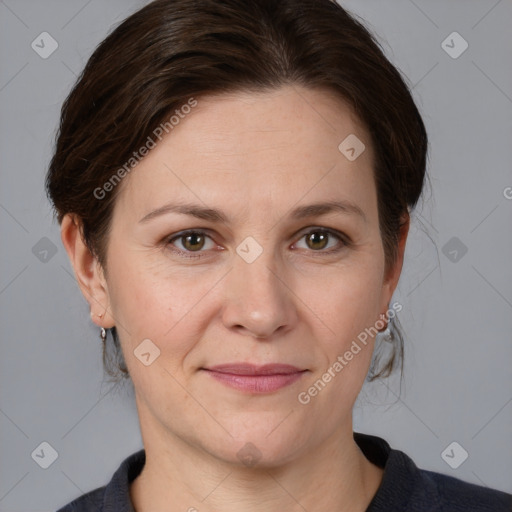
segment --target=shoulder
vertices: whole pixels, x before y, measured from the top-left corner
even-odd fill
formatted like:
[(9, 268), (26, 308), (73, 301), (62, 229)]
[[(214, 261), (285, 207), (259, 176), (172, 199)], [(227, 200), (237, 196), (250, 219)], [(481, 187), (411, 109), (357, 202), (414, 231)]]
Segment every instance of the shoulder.
[(86, 512), (103, 510), (102, 508), (106, 486), (103, 486), (84, 494), (61, 508), (56, 512)]
[[(417, 499), (421, 502), (422, 498), (426, 505), (429, 500), (437, 503), (437, 508), (431, 510), (455, 512), (512, 512), (512, 495), (498, 490), (470, 483), (454, 477), (431, 471), (419, 469), (419, 478), (415, 486)], [(422, 492), (422, 489), (429, 490), (431, 492)]]
[(354, 433), (354, 438), (365, 455), (371, 462), (384, 469), (383, 479), (366, 512), (385, 512), (399, 510), (421, 512), (512, 512), (512, 494), (470, 483), (448, 475), (419, 468), (409, 456), (400, 450), (394, 449), (383, 439), (379, 437), (360, 433)]
[(145, 452), (143, 449), (130, 455), (123, 461), (115, 472), (108, 484), (90, 491), (75, 499), (58, 510), (57, 512), (134, 512), (133, 506), (130, 499), (130, 484), (141, 472), (145, 463)]
[[(404, 505), (404, 510), (413, 510), (419, 512), (512, 512), (512, 495), (501, 491), (470, 483), (449, 475), (418, 468), (409, 456), (398, 450), (391, 450), (388, 461), (391, 480), (395, 480), (396, 487), (404, 491), (400, 497), (396, 497), (397, 501)], [(401, 484), (397, 483), (400, 478)]]

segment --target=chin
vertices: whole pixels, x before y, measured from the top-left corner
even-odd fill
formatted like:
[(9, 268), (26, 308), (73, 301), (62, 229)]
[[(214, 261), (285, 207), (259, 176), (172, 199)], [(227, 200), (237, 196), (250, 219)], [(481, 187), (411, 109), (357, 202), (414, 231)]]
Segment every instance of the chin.
[(254, 425), (244, 428), (240, 427), (236, 432), (232, 429), (228, 429), (233, 437), (226, 434), (222, 440), (208, 451), (226, 462), (249, 468), (269, 468), (282, 466), (298, 456), (310, 436), (305, 436), (298, 424), (297, 431), (284, 427), (286, 415), (281, 415), (279, 421), (274, 422), (273, 426), (269, 428), (268, 423), (260, 426)]

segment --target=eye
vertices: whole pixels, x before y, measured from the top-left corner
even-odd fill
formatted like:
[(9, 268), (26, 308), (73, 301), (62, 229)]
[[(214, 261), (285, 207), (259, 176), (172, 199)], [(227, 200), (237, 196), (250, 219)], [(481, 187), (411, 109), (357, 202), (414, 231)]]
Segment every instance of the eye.
[(202, 254), (190, 254), (188, 253), (201, 252), (205, 252), (201, 250), (205, 248), (206, 240), (209, 239), (212, 245), (205, 249), (212, 249), (215, 245), (210, 237), (202, 230), (188, 230), (190, 231), (183, 232), (167, 240), (167, 244), (174, 245), (174, 241), (178, 241), (181, 245), (182, 248), (171, 249), (185, 257), (196, 258), (203, 256)]
[[(182, 257), (189, 258), (197, 258), (204, 257), (209, 249), (213, 249), (216, 245), (208, 234), (203, 230), (197, 229), (195, 230), (189, 230), (173, 235), (165, 240), (166, 245), (174, 252)], [(350, 240), (342, 234), (332, 229), (320, 228), (314, 228), (301, 236), (299, 240), (305, 239), (306, 248), (313, 252), (320, 253), (319, 255), (333, 254), (338, 252), (350, 245)], [(333, 239), (339, 243), (329, 246), (329, 242)], [(208, 246), (208, 241), (210, 241), (210, 246)]]
[[(306, 245), (306, 249), (310, 249), (314, 252), (320, 252), (323, 254), (331, 254), (340, 251), (344, 246), (348, 246), (349, 242), (339, 233), (333, 230), (322, 228), (314, 228), (302, 236), (299, 240), (305, 240)], [(339, 241), (333, 245), (329, 246), (329, 242), (333, 239)]]

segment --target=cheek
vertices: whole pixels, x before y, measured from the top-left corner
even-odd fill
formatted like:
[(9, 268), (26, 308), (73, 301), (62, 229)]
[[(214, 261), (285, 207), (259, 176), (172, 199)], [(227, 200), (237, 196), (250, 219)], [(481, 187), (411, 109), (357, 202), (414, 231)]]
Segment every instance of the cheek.
[(336, 272), (331, 272), (320, 279), (308, 278), (297, 282), (297, 294), (324, 325), (332, 342), (333, 348), (339, 348), (352, 340), (363, 330), (373, 325), (378, 318), (382, 291), (382, 285), (381, 270), (378, 264), (370, 265), (351, 265), (340, 269)]
[(178, 270), (170, 265), (163, 255), (159, 255), (159, 264), (153, 264), (157, 258), (142, 255), (135, 257), (125, 257), (119, 260), (110, 276), (109, 285), (112, 312), (125, 348), (132, 351), (145, 339), (153, 340), (161, 350), (171, 343), (173, 359), (179, 360), (189, 349), (195, 335), (200, 332), (201, 322), (198, 314), (207, 302), (202, 300), (214, 286), (218, 278), (210, 271), (201, 271), (182, 268)]
[(324, 418), (323, 425), (324, 429), (336, 428), (352, 408), (364, 383), (372, 357), (375, 332), (370, 330), (378, 317), (380, 291), (377, 272), (363, 271), (352, 270), (345, 273), (340, 272), (336, 279), (331, 279), (329, 286), (322, 295), (317, 287), (318, 301), (310, 306), (322, 320), (314, 337), (316, 342), (316, 361), (320, 362), (315, 371), (299, 390), (297, 401), (308, 414), (304, 425), (314, 418)]

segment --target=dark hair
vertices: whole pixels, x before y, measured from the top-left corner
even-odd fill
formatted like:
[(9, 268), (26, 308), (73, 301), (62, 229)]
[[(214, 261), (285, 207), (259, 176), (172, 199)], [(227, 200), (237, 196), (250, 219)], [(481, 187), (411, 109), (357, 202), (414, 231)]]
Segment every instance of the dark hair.
[[(330, 89), (351, 106), (370, 134), (375, 154), (374, 178), (377, 190), (379, 223), (387, 270), (396, 259), (400, 226), (420, 197), (426, 175), (427, 135), (422, 119), (402, 75), (386, 58), (379, 44), (360, 21), (332, 0), (155, 0), (131, 15), (101, 42), (92, 55), (63, 105), (55, 150), (46, 179), (46, 190), (60, 224), (66, 213), (78, 215), (83, 240), (107, 273), (106, 250), (114, 203), (120, 187), (114, 187), (100, 201), (94, 192), (111, 178), (169, 115), (192, 98), (235, 91), (268, 91), (288, 84)], [(403, 337), (396, 316), (390, 325), (393, 343), (392, 353), (380, 370), (375, 370), (379, 355), (376, 350), (368, 380), (389, 376), (398, 362), (403, 372)], [(120, 348), (116, 329), (112, 328), (117, 369), (110, 369), (106, 347), (103, 354), (105, 370), (112, 376), (129, 376)]]

